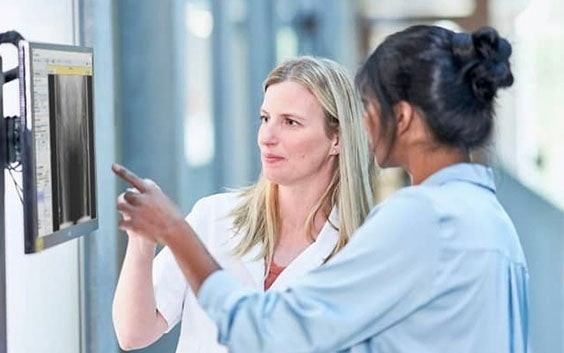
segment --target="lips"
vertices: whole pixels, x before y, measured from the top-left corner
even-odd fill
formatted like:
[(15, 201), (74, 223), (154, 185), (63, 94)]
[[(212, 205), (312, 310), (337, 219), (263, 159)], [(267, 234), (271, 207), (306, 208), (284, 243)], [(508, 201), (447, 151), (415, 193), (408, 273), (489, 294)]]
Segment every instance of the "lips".
[(283, 158), (282, 156), (270, 153), (266, 153), (262, 155), (263, 159), (264, 162), (269, 163), (275, 163), (284, 160), (284, 156)]

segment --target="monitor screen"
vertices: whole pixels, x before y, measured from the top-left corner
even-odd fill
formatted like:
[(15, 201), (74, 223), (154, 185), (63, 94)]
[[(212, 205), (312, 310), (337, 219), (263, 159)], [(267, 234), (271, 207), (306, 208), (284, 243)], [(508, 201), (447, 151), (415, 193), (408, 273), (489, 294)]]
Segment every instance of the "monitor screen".
[(97, 215), (94, 142), (93, 87), (93, 55), (91, 49), (82, 47), (23, 42), (20, 45), (20, 70), (23, 70), (22, 90), (24, 94), (22, 108), (25, 126), (22, 142), (22, 156), (24, 193), (25, 253), (37, 252), (46, 248), (91, 232), (98, 228)]

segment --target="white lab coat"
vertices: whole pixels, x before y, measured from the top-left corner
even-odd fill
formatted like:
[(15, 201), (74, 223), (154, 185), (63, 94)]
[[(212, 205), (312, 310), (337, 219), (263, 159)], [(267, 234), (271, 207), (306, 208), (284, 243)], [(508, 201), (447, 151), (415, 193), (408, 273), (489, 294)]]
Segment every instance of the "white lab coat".
[[(217, 343), (217, 327), (199, 305), (169, 249), (165, 247), (155, 258), (153, 268), (153, 281), (157, 308), (169, 325), (169, 331), (181, 320), (181, 331), (176, 353), (222, 353), (227, 352), (225, 347)], [(238, 203), (238, 195), (233, 193), (222, 193), (203, 198), (196, 203), (192, 211), (186, 218), (206, 246), (209, 252), (223, 268), (229, 271), (244, 285), (257, 290), (263, 290), (265, 266), (263, 258), (255, 259), (260, 250), (258, 245), (242, 257), (233, 256), (232, 250), (241, 238), (241, 234), (234, 234), (232, 227), (232, 218), (228, 215)], [(318, 235), (316, 241), (307, 248), (289, 264), (272, 285), (270, 290), (281, 290), (286, 288), (291, 282), (307, 272), (321, 265), (333, 250), (338, 240), (338, 232), (331, 224), (338, 226), (338, 216), (335, 208), (330, 215), (330, 222), (326, 223)]]

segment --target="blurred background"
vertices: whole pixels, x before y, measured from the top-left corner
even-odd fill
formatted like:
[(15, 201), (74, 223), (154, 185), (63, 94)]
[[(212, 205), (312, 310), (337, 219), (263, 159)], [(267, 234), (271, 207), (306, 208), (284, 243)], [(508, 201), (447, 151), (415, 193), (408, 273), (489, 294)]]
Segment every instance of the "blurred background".
[[(82, 45), (94, 48), (95, 123), (100, 227), (97, 232), (33, 255), (23, 255), (22, 209), (11, 179), (6, 176), (6, 284), (0, 287), (6, 296), (5, 340), (10, 353), (46, 352), (73, 353), (119, 352), (111, 321), (111, 303), (127, 239), (116, 228), (115, 198), (124, 188), (110, 172), (110, 164), (117, 160), (141, 175), (153, 179), (187, 212), (201, 196), (252, 183), (261, 171), (256, 138), (263, 79), (278, 62), (303, 53), (331, 58), (345, 65), (353, 75), (364, 58), (389, 34), (413, 24), (434, 24), (457, 30), (471, 31), (487, 24), (494, 27), (513, 44), (512, 66), (516, 80), (513, 86), (499, 94), (496, 134), (493, 142), (479, 157), (496, 167), (499, 196), (518, 229), (531, 272), (530, 332), (532, 352), (564, 353), (564, 98), (564, 2), (557, 0), (137, 0), (0, 0), (0, 31), (17, 30), (29, 41)], [(404, 174), (391, 169), (380, 176), (380, 199), (405, 183)], [(17, 81), (4, 86), (4, 115), (18, 115)], [(152, 346), (138, 352), (175, 352), (177, 329)], [(17, 64), (17, 54), (12, 47), (0, 46), (5, 71)]]

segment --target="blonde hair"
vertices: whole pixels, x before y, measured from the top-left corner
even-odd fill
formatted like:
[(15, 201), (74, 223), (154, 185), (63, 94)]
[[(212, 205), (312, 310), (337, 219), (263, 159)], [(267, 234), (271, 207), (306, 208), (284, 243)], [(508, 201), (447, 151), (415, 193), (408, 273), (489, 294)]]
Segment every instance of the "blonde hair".
[[(348, 75), (342, 66), (331, 60), (306, 56), (288, 60), (272, 70), (264, 82), (264, 92), (271, 85), (286, 81), (299, 83), (309, 90), (318, 100), (325, 114), (325, 130), (329, 137), (339, 134), (340, 152), (329, 186), (309, 215), (306, 222), (309, 235), (313, 238), (314, 219), (320, 211), (327, 220), (332, 206), (337, 206), (339, 217), (339, 227), (334, 226), (339, 232), (339, 239), (333, 252), (339, 251), (347, 242), (352, 234), (362, 223), (374, 203), (374, 190), (376, 169), (373, 157), (369, 151), (367, 139), (362, 127), (362, 108), (354, 87)], [(236, 233), (244, 232), (241, 242), (234, 249), (235, 254), (241, 256), (258, 244), (262, 244), (262, 249), (257, 258), (264, 257), (268, 267), (271, 263), (281, 222), (278, 209), (277, 185), (261, 176), (256, 184), (240, 190), (241, 201), (231, 214), (234, 218), (234, 229)]]

